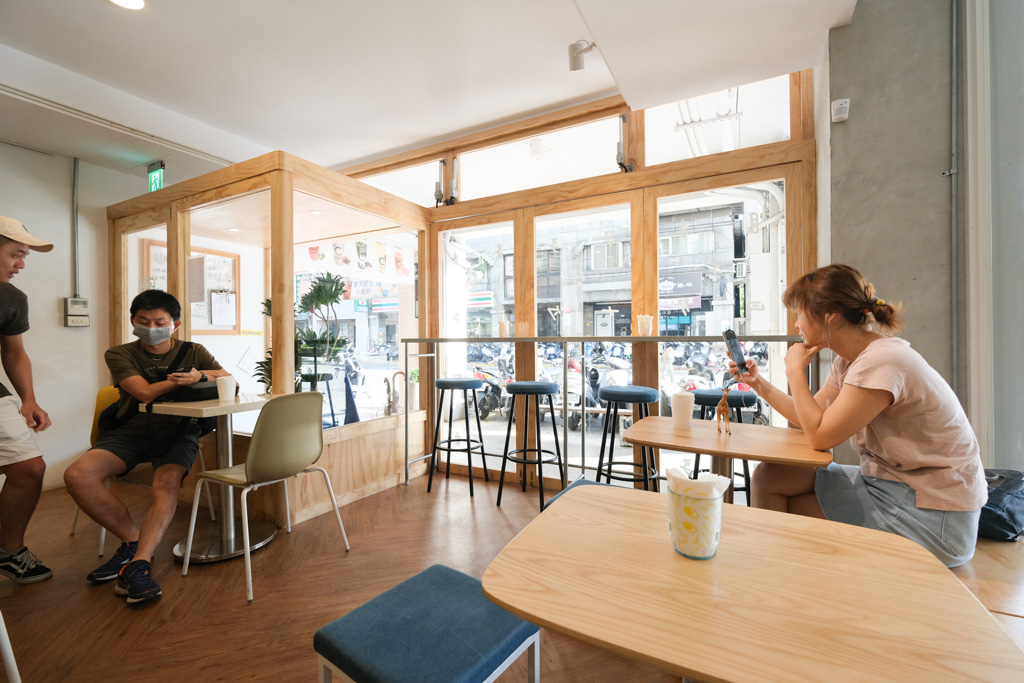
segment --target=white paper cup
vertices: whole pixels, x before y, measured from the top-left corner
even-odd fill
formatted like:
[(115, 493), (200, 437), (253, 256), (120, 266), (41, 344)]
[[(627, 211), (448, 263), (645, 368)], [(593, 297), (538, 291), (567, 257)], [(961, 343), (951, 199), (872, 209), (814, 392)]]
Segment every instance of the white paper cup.
[(233, 401), (235, 397), (236, 385), (236, 379), (232, 376), (224, 376), (216, 378), (216, 382), (218, 393), (218, 397), (221, 402), (226, 402)]
[(671, 407), (673, 423), (676, 426), (689, 427), (694, 409), (694, 394), (688, 391), (683, 391), (675, 394), (671, 398)]
[(686, 496), (670, 490), (668, 504), (669, 527), (675, 550), (684, 557), (701, 560), (712, 558), (716, 553), (721, 533), (723, 502), (723, 495), (716, 498)]
[(644, 337), (651, 336), (653, 331), (653, 316), (647, 315), (637, 315), (637, 327), (639, 335)]

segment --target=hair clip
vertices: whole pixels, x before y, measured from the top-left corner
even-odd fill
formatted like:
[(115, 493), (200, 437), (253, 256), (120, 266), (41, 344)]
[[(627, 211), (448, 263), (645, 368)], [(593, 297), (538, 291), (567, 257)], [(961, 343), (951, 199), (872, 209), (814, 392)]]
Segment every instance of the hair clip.
[(882, 305), (886, 302), (884, 300), (879, 298), (875, 301), (875, 305)]

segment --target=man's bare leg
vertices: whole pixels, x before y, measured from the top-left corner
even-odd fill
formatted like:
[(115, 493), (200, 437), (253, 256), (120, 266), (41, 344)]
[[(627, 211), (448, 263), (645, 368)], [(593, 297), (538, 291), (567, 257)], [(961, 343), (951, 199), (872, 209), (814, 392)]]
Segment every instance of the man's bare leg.
[(9, 551), (16, 551), (25, 546), (24, 537), (27, 527), (40, 496), (45, 468), (45, 463), (41, 456), (3, 466), (0, 470), (7, 477), (0, 492), (0, 548)]

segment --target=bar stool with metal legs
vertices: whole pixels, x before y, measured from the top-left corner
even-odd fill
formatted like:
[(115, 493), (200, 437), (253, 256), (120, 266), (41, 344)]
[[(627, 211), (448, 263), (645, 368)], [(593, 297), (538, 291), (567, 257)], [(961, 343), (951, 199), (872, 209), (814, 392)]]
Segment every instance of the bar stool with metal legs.
[[(716, 414), (715, 410), (722, 397), (723, 393), (721, 389), (694, 390), (695, 405), (700, 407), (700, 419), (705, 419), (709, 416), (713, 418)], [(737, 423), (742, 423), (742, 408), (756, 407), (757, 397), (753, 392), (741, 391), (733, 389), (727, 399), (728, 406), (734, 409)], [(745, 492), (747, 507), (751, 506), (750, 493), (750, 477), (749, 462), (744, 459), (742, 463), (744, 486), (739, 487), (733, 486), (733, 492)], [(691, 478), (695, 479), (699, 476), (701, 454), (696, 454)]]
[[(610, 485), (612, 479), (620, 481), (643, 482), (645, 490), (658, 490), (658, 473), (654, 460), (654, 449), (649, 447), (640, 447), (641, 462), (637, 464), (631, 460), (614, 461), (615, 438), (619, 421), (619, 406), (633, 404), (637, 406), (636, 415), (638, 420), (650, 415), (649, 404), (659, 401), (660, 395), (656, 389), (643, 386), (604, 386), (599, 391), (599, 398), (607, 402), (596, 481), (600, 482), (603, 475)], [(613, 472), (613, 465), (625, 466), (633, 468), (633, 473)], [(605, 462), (605, 446), (611, 436), (607, 462)]]
[[(473, 471), (472, 452), (479, 451), (485, 481), (489, 481), (485, 458), (482, 431), (475, 391), (482, 388), (482, 380), (475, 378), (450, 378), (437, 380), (435, 385), (439, 392), (439, 397), (433, 447), (429, 465), (428, 492), (431, 492), (434, 470), (438, 466), (437, 455), (438, 450), (446, 451), (446, 480), (450, 475), (451, 451), (466, 452), (469, 469), (469, 479), (470, 495), (474, 496), (473, 483)], [(464, 396), (465, 416), (467, 434), (465, 438), (452, 438), (452, 425), (454, 421), (454, 394), (449, 397), (448, 438), (439, 442), (439, 435), (445, 392), (462, 390)], [(478, 431), (478, 439), (471, 439), (469, 397), (470, 392), (473, 397), (473, 410)]]
[[(537, 464), (538, 470), (540, 509), (545, 509), (542, 465), (545, 463), (557, 463), (560, 479), (563, 489), (567, 486), (566, 473), (561, 454), (552, 397), (560, 391), (558, 385), (552, 382), (534, 381), (520, 381), (507, 384), (505, 388), (513, 399), (509, 414), (507, 431), (497, 501), (497, 505), (500, 506), (507, 463), (510, 461), (525, 465)], [(543, 396), (547, 397), (551, 417), (555, 448), (554, 452), (541, 448), (541, 422), (540, 401)], [(519, 395), (524, 396), (524, 423), (522, 447), (509, 452), (511, 430), (515, 419), (516, 399)], [(536, 448), (527, 447), (530, 422), (529, 402), (531, 395), (534, 399), (536, 434)], [(522, 491), (526, 492), (526, 478), (524, 470), (522, 481)]]

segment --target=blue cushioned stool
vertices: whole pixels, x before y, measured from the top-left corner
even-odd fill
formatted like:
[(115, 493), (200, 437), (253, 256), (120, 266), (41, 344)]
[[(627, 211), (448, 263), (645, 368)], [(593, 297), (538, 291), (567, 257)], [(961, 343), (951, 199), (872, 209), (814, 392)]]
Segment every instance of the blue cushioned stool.
[[(695, 397), (694, 402), (696, 406), (700, 406), (700, 418), (705, 419), (709, 416), (714, 420), (717, 406), (721, 399), (724, 392), (720, 389), (703, 389), (692, 392)], [(756, 407), (757, 401), (756, 395), (751, 392), (734, 390), (730, 391), (727, 401), (728, 407), (734, 409), (737, 423), (742, 423), (742, 408), (749, 408)], [(745, 458), (742, 462), (744, 486), (733, 488), (734, 492), (746, 492), (747, 507), (751, 506), (750, 495), (750, 480), (749, 463)], [(696, 479), (698, 475), (701, 455), (696, 453), (691, 478)]]
[[(479, 451), (485, 481), (489, 481), (487, 472), (483, 442), (482, 429), (479, 416), (476, 391), (483, 386), (482, 380), (475, 378), (451, 378), (437, 380), (435, 386), (439, 392), (439, 398), (432, 453), (429, 465), (428, 492), (431, 492), (434, 470), (438, 467), (437, 450), (447, 451), (446, 462), (446, 480), (450, 477), (451, 451), (465, 452), (468, 460), (470, 496), (474, 496), (473, 485), (473, 469), (472, 452)], [(439, 442), (439, 435), (445, 392), (462, 390), (464, 396), (465, 416), (467, 434), (465, 438), (452, 438), (452, 431), (454, 411), (454, 395), (449, 397), (448, 438)], [(471, 439), (469, 397), (471, 391), (473, 398), (473, 406), (479, 439)], [(457, 448), (455, 444), (465, 444)]]
[[(603, 476), (610, 485), (612, 479), (620, 481), (643, 482), (645, 490), (658, 490), (658, 471), (654, 461), (654, 449), (649, 447), (640, 447), (641, 462), (637, 464), (631, 460), (614, 461), (615, 436), (619, 425), (619, 405), (637, 404), (636, 413), (637, 421), (650, 415), (649, 404), (661, 400), (658, 390), (643, 386), (604, 386), (599, 391), (599, 398), (607, 403), (596, 480), (600, 482)], [(613, 472), (612, 465), (626, 466), (634, 469), (632, 473)], [(605, 448), (610, 438), (608, 459), (605, 463)]]
[(527, 649), (529, 653), (529, 681), (534, 682), (539, 678), (539, 627), (510, 614), (485, 597), (479, 580), (442, 565), (433, 565), (317, 631), (314, 636), (314, 649), (318, 656), (319, 680), (323, 683), (332, 681), (332, 674), (338, 674), (340, 680), (361, 683), (408, 683), (412, 681), (425, 681), (477, 683), (493, 681)]
[[(520, 381), (507, 384), (505, 388), (512, 397), (512, 406), (510, 410), (497, 499), (497, 505), (500, 506), (507, 463), (510, 461), (526, 465), (536, 464), (538, 468), (539, 493), (541, 510), (545, 508), (542, 465), (546, 463), (557, 463), (562, 488), (567, 487), (566, 473), (561, 454), (552, 396), (559, 392), (559, 386), (553, 382), (533, 381)], [(541, 448), (541, 424), (540, 399), (545, 396), (547, 396), (549, 409), (552, 419), (552, 430), (555, 448), (554, 452)], [(522, 447), (509, 452), (511, 431), (515, 418), (517, 396), (524, 396), (524, 423)], [(534, 399), (536, 431), (536, 448), (528, 448), (528, 440), (530, 416), (530, 396)], [(522, 480), (522, 491), (526, 492), (526, 478), (524, 470)]]

